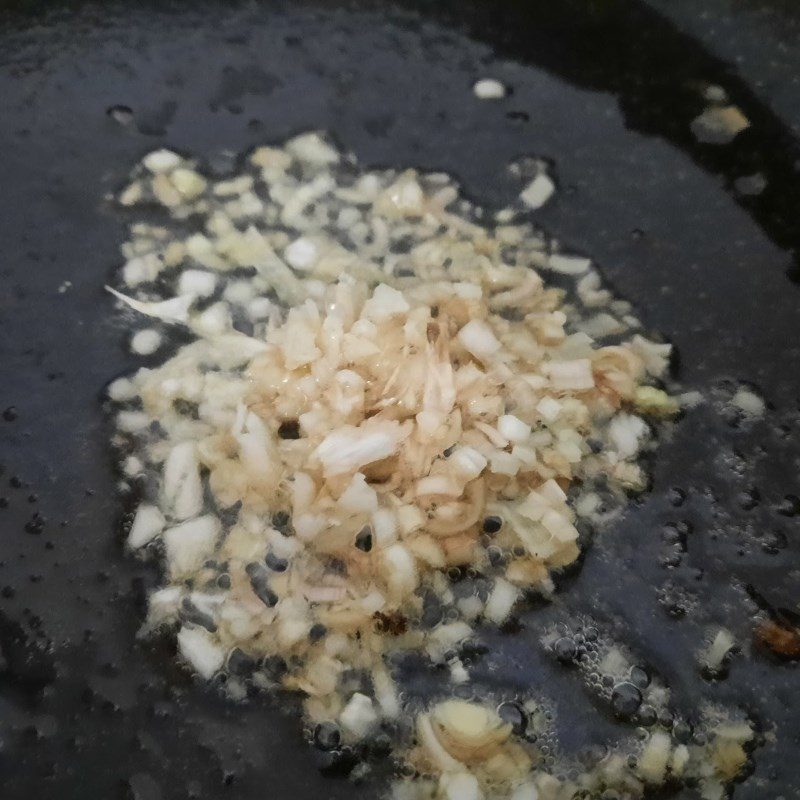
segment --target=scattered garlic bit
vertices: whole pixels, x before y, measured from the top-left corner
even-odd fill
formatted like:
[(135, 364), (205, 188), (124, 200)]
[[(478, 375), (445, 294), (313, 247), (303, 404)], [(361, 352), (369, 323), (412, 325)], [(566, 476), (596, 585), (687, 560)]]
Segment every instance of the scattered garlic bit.
[(188, 295), (179, 296), (158, 302), (143, 302), (129, 297), (107, 286), (109, 292), (138, 312), (170, 322), (184, 322), (188, 320), (189, 308), (194, 300), (194, 296)]
[(690, 391), (677, 395), (676, 399), (677, 399), (681, 408), (685, 408), (692, 409), (702, 405), (705, 400), (703, 394), (696, 390), (694, 391)]
[(157, 330), (151, 329), (143, 329), (134, 334), (130, 342), (131, 351), (139, 355), (150, 355), (156, 352), (160, 347), (162, 343), (162, 339), (161, 335)]
[(536, 176), (520, 194), (520, 198), (527, 207), (535, 210), (540, 208), (546, 204), (555, 191), (555, 185), (551, 178), (545, 173), (541, 172)]
[(507, 94), (507, 90), (504, 84), (495, 79), (485, 78), (476, 82), (473, 87), (473, 92), (478, 99), (485, 100), (495, 100), (504, 98)]
[(785, 619), (767, 619), (761, 621), (754, 630), (755, 640), (761, 647), (765, 648), (775, 655), (784, 658), (796, 659), (800, 657), (800, 630)]
[(142, 504), (138, 508), (129, 532), (127, 540), (128, 547), (139, 548), (150, 542), (163, 531), (165, 524), (164, 516), (158, 508), (152, 505)]
[(713, 84), (709, 84), (704, 88), (703, 95), (706, 100), (710, 102), (719, 104), (728, 102), (728, 95), (724, 88), (718, 85)]
[(639, 757), (637, 771), (639, 775), (647, 784), (656, 785), (663, 784), (671, 754), (671, 740), (669, 735), (664, 732), (656, 731), (650, 735)]
[(484, 610), (485, 617), (492, 622), (496, 624), (501, 624), (506, 620), (520, 595), (519, 589), (503, 579), (498, 579), (495, 583), (494, 587), (489, 597)]
[(760, 397), (752, 390), (745, 386), (741, 386), (734, 394), (731, 399), (731, 404), (742, 412), (745, 416), (752, 417), (758, 417), (763, 416), (766, 406), (764, 400)]
[(362, 694), (355, 692), (339, 716), (339, 722), (345, 734), (349, 735), (354, 739), (361, 739), (367, 736), (379, 721), (380, 717), (373, 707), (372, 699)]
[(742, 175), (734, 180), (734, 189), (739, 195), (748, 196), (757, 196), (763, 193), (768, 185), (768, 181), (765, 175), (761, 171), (747, 175)]
[(705, 744), (687, 746), (675, 738), (673, 726), (653, 728), (642, 742), (621, 741), (592, 763), (585, 764), (582, 771), (546, 766), (543, 746), (548, 739), (547, 723), (542, 717), (535, 702), (504, 703), (515, 721), (513, 728), (490, 705), (462, 700), (447, 700), (416, 716), (415, 743), (404, 754), (404, 759), (420, 778), (413, 782), (396, 782), (391, 793), (394, 800), (461, 800), (468, 798), (507, 798), (511, 800), (559, 800), (578, 796), (642, 798), (668, 784), (679, 785), (689, 780), (702, 787), (703, 796), (724, 796), (725, 787), (743, 770), (748, 758), (743, 746), (754, 737), (751, 726), (716, 709), (704, 709), (694, 729), (704, 737)]
[(669, 360), (673, 349), (669, 343), (659, 343), (651, 341), (636, 333), (631, 340), (631, 347), (644, 361), (645, 368), (649, 374), (657, 378), (663, 377), (667, 372), (669, 368)]
[(156, 174), (170, 171), (178, 167), (181, 162), (181, 157), (171, 151), (165, 149), (161, 149), (150, 153), (143, 158), (142, 163), (144, 167), (152, 173)]
[(134, 382), (127, 378), (120, 378), (110, 383), (106, 391), (110, 400), (118, 403), (122, 403), (134, 400), (138, 397), (138, 391)]
[(217, 278), (213, 273), (203, 270), (195, 270), (189, 269), (182, 272), (178, 284), (178, 295), (193, 295), (197, 297), (208, 297), (213, 294), (217, 283)]
[(723, 671), (728, 655), (736, 646), (736, 642), (731, 632), (725, 629), (720, 629), (716, 633), (708, 646), (699, 654), (699, 658), (701, 665), (713, 675)]
[(692, 133), (700, 141), (705, 143), (721, 145), (730, 143), (740, 133), (750, 127), (750, 122), (737, 106), (712, 106), (703, 111), (699, 116), (692, 121), (691, 126)]
[(568, 275), (580, 275), (586, 272), (591, 265), (591, 260), (587, 258), (576, 256), (571, 256), (558, 253), (550, 256), (547, 262), (547, 267), (552, 271)]
[(218, 672), (223, 665), (225, 658), (225, 652), (216, 641), (212, 635), (202, 628), (190, 627), (182, 627), (177, 636), (178, 645), (181, 655), (196, 672), (204, 679), (210, 679)]
[(680, 405), (677, 399), (668, 394), (664, 390), (651, 386), (641, 386), (637, 388), (634, 400), (634, 406), (638, 412), (655, 417), (661, 416), (668, 417), (673, 416), (678, 413), (680, 409)]
[[(403, 712), (386, 656), (411, 649), (448, 668), (454, 683), (469, 683), (469, 668), (458, 656), (479, 620), (502, 626), (526, 592), (553, 593), (552, 573), (574, 563), (581, 551), (570, 490), (579, 486), (586, 516), (597, 519), (592, 487), (601, 483), (623, 507), (625, 490), (644, 488), (646, 478), (636, 460), (653, 435), (643, 416), (665, 416), (672, 399), (651, 381), (663, 375), (670, 348), (627, 333), (634, 327), (630, 306), (612, 298), (587, 258), (553, 253), (529, 223), (516, 224), (514, 211), (491, 218), (469, 204), (447, 176), (395, 170), (365, 172), (318, 134), (308, 132), (280, 147), (258, 147), (240, 174), (216, 181), (189, 160), (163, 149), (147, 156), (120, 197), (122, 205), (161, 204), (164, 222), (134, 222), (122, 251), (124, 292), (109, 290), (132, 310), (179, 326), (191, 340), (161, 364), (110, 384), (119, 441), (154, 490), (143, 499), (128, 533), (129, 548), (164, 559), (164, 587), (151, 595), (146, 631), (173, 625), (182, 659), (204, 679), (226, 669), (232, 696), (242, 696), (244, 681), (301, 692), (310, 725), (331, 727), (344, 744), (357, 744)], [(531, 770), (537, 757), (493, 710), (456, 700), (441, 703), (418, 718), (419, 753), (437, 797), (490, 797), (497, 787), (518, 799), (552, 796), (555, 777)], [(460, 598), (451, 590), (448, 569), (483, 575), (484, 591)], [(431, 627), (421, 625), (425, 596), (436, 596), (444, 617)], [(539, 274), (548, 270), (576, 280), (574, 291), (548, 287)], [(524, 173), (542, 200), (549, 181), (538, 162)], [(198, 227), (188, 234), (183, 221), (191, 217)]]

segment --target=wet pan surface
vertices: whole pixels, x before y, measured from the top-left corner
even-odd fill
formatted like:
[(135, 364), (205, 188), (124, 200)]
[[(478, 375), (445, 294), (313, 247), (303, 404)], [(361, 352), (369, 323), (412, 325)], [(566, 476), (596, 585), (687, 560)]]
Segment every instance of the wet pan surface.
[[(124, 332), (103, 287), (118, 265), (125, 220), (103, 201), (144, 153), (163, 144), (226, 167), (221, 151), (237, 152), (311, 128), (328, 130), (366, 165), (411, 165), (454, 173), (472, 198), (499, 207), (518, 189), (505, 171), (509, 160), (530, 153), (553, 161), (560, 191), (537, 219), (551, 235), (594, 257), (618, 292), (631, 301), (647, 327), (662, 332), (679, 352), (676, 378), (709, 400), (688, 414), (654, 460), (653, 488), (589, 549), (580, 569), (565, 578), (556, 602), (522, 612), (518, 633), (480, 632), (489, 651), (471, 667), (479, 686), (537, 687), (559, 707), (560, 744), (572, 752), (630, 733), (594, 703), (573, 672), (551, 661), (537, 642), (544, 627), (584, 616), (630, 648), (672, 688), (676, 708), (689, 715), (705, 700), (746, 711), (765, 734), (751, 775), (735, 788), (735, 798), (793, 798), (800, 790), (796, 735), (797, 669), (753, 645), (754, 616), (799, 610), (800, 554), (797, 475), (800, 464), (800, 289), (797, 283), (800, 205), (799, 149), (789, 127), (762, 105), (756, 90), (648, 7), (631, 2), (500, 4), (485, 6), (330, 4), (94, 5), (0, 14), (0, 407), (0, 626), (0, 796), (7, 798), (217, 798), (374, 797), (377, 783), (354, 784), (320, 775), (316, 753), (304, 745), (295, 701), (285, 696), (233, 706), (183, 673), (164, 644), (137, 641), (146, 590), (158, 583), (155, 570), (124, 556), (109, 439), (111, 426), (99, 399), (108, 380), (138, 365), (126, 352)], [(703, 110), (702, 86), (721, 84), (750, 120), (751, 127), (725, 148), (699, 144), (688, 125)], [(729, 628), (740, 646), (724, 679), (710, 682), (701, 675), (696, 656), (710, 630)], [(763, 419), (743, 423), (725, 404), (740, 380), (754, 384), (769, 406)], [(512, 86), (511, 96), (495, 104), (475, 100), (470, 86), (486, 75)], [(759, 173), (767, 180), (761, 195), (745, 196), (735, 179)], [(438, 676), (407, 674), (411, 692), (427, 692)], [(106, 111), (120, 104), (133, 110), (133, 120), (123, 125)], [(664, 544), (665, 525), (683, 531), (680, 547)]]

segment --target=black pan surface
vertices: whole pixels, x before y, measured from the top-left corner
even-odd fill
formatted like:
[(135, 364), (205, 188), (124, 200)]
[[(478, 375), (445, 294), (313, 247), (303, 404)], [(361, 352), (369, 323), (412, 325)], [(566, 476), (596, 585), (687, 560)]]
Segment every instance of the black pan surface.
[[(0, 667), (0, 796), (5, 800), (99, 798), (105, 799), (375, 797), (384, 767), (360, 786), (321, 775), (319, 756), (303, 743), (294, 699), (285, 696), (232, 705), (176, 668), (167, 644), (136, 640), (144, 595), (158, 581), (155, 570), (124, 557), (102, 388), (137, 363), (126, 353), (124, 331), (103, 288), (118, 265), (125, 220), (104, 201), (142, 154), (163, 144), (204, 157), (224, 171), (226, 150), (236, 152), (310, 128), (326, 129), (368, 165), (413, 165), (455, 173), (469, 195), (488, 205), (502, 205), (516, 190), (504, 167), (515, 157), (533, 153), (553, 160), (561, 191), (537, 218), (552, 235), (595, 257), (610, 281), (635, 305), (647, 327), (667, 335), (679, 351), (676, 379), (711, 399), (688, 414), (654, 460), (653, 489), (591, 547), (580, 569), (564, 579), (557, 602), (521, 613), (518, 634), (482, 632), (489, 650), (473, 667), (476, 684), (507, 693), (533, 686), (556, 702), (561, 746), (570, 753), (631, 732), (595, 705), (571, 671), (551, 662), (537, 643), (545, 626), (585, 614), (628, 646), (672, 687), (676, 708), (691, 717), (703, 699), (746, 710), (762, 731), (752, 773), (734, 788), (736, 800), (799, 797), (797, 668), (753, 646), (754, 614), (800, 611), (800, 541), (796, 500), (800, 462), (800, 303), (797, 255), (800, 249), (800, 91), (791, 68), (800, 52), (796, 11), (767, 3), (775, 38), (735, 37), (736, 21), (760, 10), (758, 3), (674, 3), (668, 14), (712, 43), (701, 45), (650, 4), (622, 0), (515, 2), (487, 3), (329, 3), (17, 4), (0, 11), (0, 409)], [(753, 123), (733, 144), (721, 148), (696, 142), (688, 124), (703, 108), (701, 88), (721, 84)], [(734, 632), (741, 649), (723, 680), (702, 677), (695, 656), (709, 630), (722, 625)], [(769, 402), (765, 419), (743, 423), (723, 405), (738, 381), (752, 382)], [(498, 77), (514, 89), (502, 103), (478, 103), (469, 87), (485, 74)], [(686, 543), (677, 563), (666, 563), (662, 529), (681, 524)], [(712, 31), (716, 13), (742, 47), (740, 61)], [(744, 195), (735, 179), (758, 172), (767, 180), (761, 195)], [(408, 692), (424, 693), (436, 685), (437, 675), (407, 674)], [(134, 111), (131, 125), (117, 123), (106, 110), (121, 103)], [(748, 76), (769, 75), (781, 91)]]

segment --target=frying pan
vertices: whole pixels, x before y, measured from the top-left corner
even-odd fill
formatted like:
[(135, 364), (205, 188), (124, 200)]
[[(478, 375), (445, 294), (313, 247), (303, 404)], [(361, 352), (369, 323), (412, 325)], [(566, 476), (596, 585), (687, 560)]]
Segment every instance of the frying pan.
[[(230, 153), (311, 128), (327, 129), (367, 165), (412, 165), (454, 173), (468, 195), (489, 206), (506, 203), (516, 189), (504, 167), (521, 154), (544, 156), (554, 163), (560, 192), (536, 219), (552, 236), (595, 258), (619, 293), (631, 300), (648, 328), (663, 332), (677, 347), (676, 379), (708, 400), (686, 415), (653, 461), (652, 489), (590, 547), (579, 569), (564, 577), (556, 602), (522, 611), (515, 632), (483, 631), (471, 668), (476, 686), (510, 696), (524, 689), (553, 699), (560, 747), (574, 754), (631, 733), (593, 702), (572, 671), (552, 662), (537, 643), (547, 625), (584, 616), (632, 649), (643, 665), (672, 688), (676, 709), (691, 717), (705, 700), (746, 711), (760, 730), (752, 771), (734, 788), (736, 799), (798, 797), (797, 669), (753, 645), (754, 614), (796, 610), (800, 592), (800, 541), (795, 501), (800, 460), (798, 251), (800, 247), (798, 17), (791, 3), (575, 1), (370, 3), (16, 3), (0, 10), (0, 399), (0, 756), (0, 798), (60, 798), (348, 798), (376, 796), (389, 766), (384, 760), (361, 785), (322, 774), (337, 769), (304, 743), (295, 698), (261, 696), (236, 706), (177, 667), (168, 641), (138, 641), (144, 596), (159, 581), (154, 568), (125, 557), (102, 389), (111, 378), (137, 367), (103, 287), (118, 265), (126, 221), (104, 201), (142, 154), (163, 144), (202, 157), (219, 173), (230, 168)], [(721, 85), (751, 121), (750, 128), (725, 147), (699, 143), (689, 130), (707, 84)], [(740, 647), (723, 679), (704, 679), (695, 657), (710, 629), (732, 630)], [(744, 423), (724, 403), (741, 380), (755, 385), (769, 405), (763, 419)], [(473, 81), (490, 74), (513, 90), (501, 103), (481, 103), (470, 94)], [(409, 696), (435, 691), (440, 677), (406, 664), (402, 678)], [(664, 525), (684, 532), (678, 558), (665, 557)], [(737, 178), (762, 174), (767, 188), (753, 196)], [(134, 112), (127, 124), (106, 110), (120, 104)]]

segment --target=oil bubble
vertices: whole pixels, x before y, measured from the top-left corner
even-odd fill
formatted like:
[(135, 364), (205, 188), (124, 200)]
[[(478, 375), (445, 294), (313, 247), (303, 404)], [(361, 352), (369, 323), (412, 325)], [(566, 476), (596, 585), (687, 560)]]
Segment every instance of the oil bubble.
[(612, 693), (611, 702), (612, 708), (615, 714), (619, 717), (625, 719), (631, 718), (639, 709), (643, 700), (641, 692), (633, 683), (627, 682), (623, 682), (615, 686)]
[(497, 709), (497, 713), (504, 722), (511, 725), (513, 732), (521, 736), (525, 732), (528, 722), (527, 716), (525, 712), (517, 703), (511, 702), (505, 702), (500, 704)]
[(646, 670), (639, 666), (633, 666), (630, 672), (630, 681), (638, 688), (643, 689), (650, 685), (650, 677)]
[(563, 663), (568, 663), (575, 659), (577, 652), (577, 648), (575, 640), (567, 637), (561, 637), (554, 644), (553, 649), (557, 659)]
[(656, 723), (658, 719), (658, 715), (655, 709), (652, 706), (646, 705), (641, 707), (639, 714), (639, 721), (643, 726), (650, 727)]

